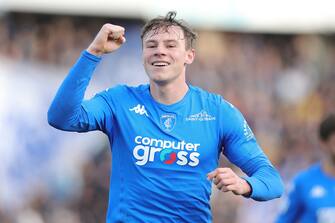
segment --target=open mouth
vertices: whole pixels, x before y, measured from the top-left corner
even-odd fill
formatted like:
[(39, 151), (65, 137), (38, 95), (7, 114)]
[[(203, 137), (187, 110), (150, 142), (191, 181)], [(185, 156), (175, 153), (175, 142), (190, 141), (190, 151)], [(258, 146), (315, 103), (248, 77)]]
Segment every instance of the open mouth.
[(150, 64), (153, 66), (160, 67), (164, 67), (170, 65), (170, 63), (163, 61), (156, 61)]

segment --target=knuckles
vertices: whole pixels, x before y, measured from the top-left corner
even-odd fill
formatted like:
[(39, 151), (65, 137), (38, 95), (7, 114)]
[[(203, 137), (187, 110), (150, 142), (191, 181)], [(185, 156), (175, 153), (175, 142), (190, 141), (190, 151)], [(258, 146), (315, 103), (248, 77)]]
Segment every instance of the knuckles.
[(117, 32), (124, 33), (125, 29), (122, 27), (117, 25), (109, 24), (111, 23), (107, 23), (102, 26), (102, 30), (105, 30), (109, 32)]

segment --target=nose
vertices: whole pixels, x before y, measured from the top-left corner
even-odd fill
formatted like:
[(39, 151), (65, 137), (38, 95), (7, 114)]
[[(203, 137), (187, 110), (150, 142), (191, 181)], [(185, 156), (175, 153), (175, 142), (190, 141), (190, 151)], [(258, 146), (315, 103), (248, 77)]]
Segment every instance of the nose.
[(165, 56), (166, 54), (166, 50), (164, 46), (160, 45), (159, 44), (156, 48), (155, 52), (154, 53), (155, 56)]

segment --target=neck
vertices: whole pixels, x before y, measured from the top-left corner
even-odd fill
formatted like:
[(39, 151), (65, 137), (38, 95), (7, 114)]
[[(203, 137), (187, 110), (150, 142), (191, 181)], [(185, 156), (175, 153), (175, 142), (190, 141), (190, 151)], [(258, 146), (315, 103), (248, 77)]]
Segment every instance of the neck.
[(167, 105), (170, 105), (178, 102), (179, 101), (184, 97), (188, 90), (188, 86), (185, 81), (176, 84), (176, 83), (161, 84), (150, 81), (150, 92), (153, 98), (160, 103)]

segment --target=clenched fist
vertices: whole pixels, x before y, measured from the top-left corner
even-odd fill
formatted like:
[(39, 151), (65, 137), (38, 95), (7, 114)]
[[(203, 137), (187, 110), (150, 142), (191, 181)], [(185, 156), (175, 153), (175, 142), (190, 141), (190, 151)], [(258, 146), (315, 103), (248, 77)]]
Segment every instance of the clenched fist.
[(213, 171), (209, 173), (208, 173), (207, 177), (209, 180), (213, 180), (213, 182), (220, 191), (226, 192), (230, 191), (234, 193), (236, 195), (250, 196), (251, 191), (251, 187), (247, 181), (240, 177), (230, 168), (218, 168)]
[(110, 53), (118, 49), (126, 40), (124, 36), (125, 30), (123, 27), (106, 23), (108, 24), (104, 24), (98, 33), (93, 41), (89, 46), (87, 49), (88, 52), (97, 56), (100, 56), (104, 54)]

